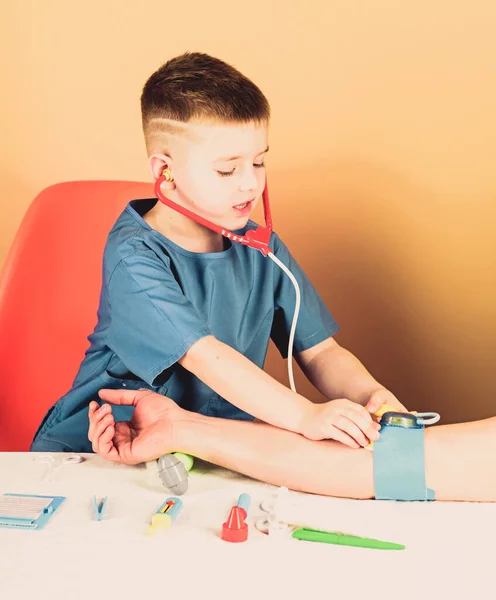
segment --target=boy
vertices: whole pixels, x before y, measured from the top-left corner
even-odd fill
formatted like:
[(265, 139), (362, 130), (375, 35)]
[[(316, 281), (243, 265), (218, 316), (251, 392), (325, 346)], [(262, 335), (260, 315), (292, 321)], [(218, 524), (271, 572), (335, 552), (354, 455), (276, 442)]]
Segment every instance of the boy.
[[(270, 337), (285, 358), (295, 303), (294, 289), (287, 275), (260, 252), (226, 239), (154, 199), (131, 201), (110, 232), (105, 249), (103, 281), (97, 323), (87, 351), (71, 390), (49, 410), (33, 440), (32, 451), (92, 451), (88, 435), (88, 406), (102, 388), (147, 389), (172, 398), (182, 408), (205, 415), (240, 420), (259, 420), (315, 440), (331, 438), (357, 449), (378, 438), (379, 427), (370, 416), (385, 402), (405, 411), (399, 401), (367, 372), (357, 359), (332, 339), (339, 328), (314, 288), (275, 232), (269, 241), (274, 253), (298, 280), (302, 301), (294, 342), (295, 358), (307, 377), (331, 401), (316, 405), (276, 381), (262, 370)], [(161, 190), (171, 200), (239, 235), (257, 226), (248, 219), (265, 187), (265, 156), (268, 150), (269, 104), (259, 88), (230, 65), (202, 53), (188, 53), (167, 62), (146, 81), (141, 98), (142, 119), (150, 171), (156, 181), (165, 171), (168, 177)], [(128, 421), (133, 407), (120, 406), (115, 409), (115, 420)]]

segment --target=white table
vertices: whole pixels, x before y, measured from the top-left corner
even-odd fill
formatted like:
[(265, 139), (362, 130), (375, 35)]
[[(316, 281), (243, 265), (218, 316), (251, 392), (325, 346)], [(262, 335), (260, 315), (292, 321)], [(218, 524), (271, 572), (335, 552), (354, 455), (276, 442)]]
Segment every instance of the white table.
[[(152, 515), (171, 493), (159, 484), (151, 485), (146, 468), (116, 465), (89, 453), (82, 464), (65, 465), (53, 473), (51, 480), (41, 480), (47, 466), (35, 461), (33, 453), (0, 453), (0, 493), (20, 493), (67, 496), (65, 501), (42, 531), (0, 529), (0, 599), (79, 600), (137, 598), (261, 598), (306, 598), (312, 594), (324, 598), (438, 598), (466, 598), (485, 589), (487, 598), (496, 597), (494, 578), (496, 567), (496, 505), (471, 503), (398, 503), (346, 500), (294, 494), (301, 502), (313, 502), (331, 518), (342, 520), (344, 526), (354, 523), (365, 531), (351, 533), (367, 535), (374, 531), (382, 532), (381, 539), (400, 542), (408, 547), (402, 551), (382, 551), (270, 538), (254, 529), (254, 522), (264, 515), (258, 504), (273, 494), (276, 488), (198, 461), (190, 475), (189, 490), (182, 498), (185, 506), (170, 530), (154, 537), (145, 536), (145, 531)], [(242, 492), (250, 494), (252, 500), (249, 511), (249, 539), (246, 543), (232, 544), (220, 540), (221, 525)], [(106, 517), (100, 522), (93, 519), (93, 496), (108, 496)]]

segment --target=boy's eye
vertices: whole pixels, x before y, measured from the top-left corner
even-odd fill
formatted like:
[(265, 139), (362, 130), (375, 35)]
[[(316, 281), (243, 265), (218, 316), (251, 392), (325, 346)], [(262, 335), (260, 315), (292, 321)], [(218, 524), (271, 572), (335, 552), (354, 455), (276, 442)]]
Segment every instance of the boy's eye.
[[(236, 169), (235, 167), (233, 170), (229, 171), (217, 171), (218, 175), (222, 177), (227, 177), (233, 175)], [(256, 168), (261, 168), (265, 167), (265, 164), (263, 163), (255, 163), (252, 165)]]

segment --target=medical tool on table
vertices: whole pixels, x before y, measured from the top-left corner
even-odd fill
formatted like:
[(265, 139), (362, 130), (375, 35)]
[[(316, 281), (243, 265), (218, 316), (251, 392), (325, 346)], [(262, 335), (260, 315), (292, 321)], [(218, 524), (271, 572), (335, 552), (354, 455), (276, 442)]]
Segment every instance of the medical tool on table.
[(47, 466), (45, 471), (40, 480), (50, 480), (55, 472), (64, 465), (77, 464), (83, 462), (83, 457), (78, 454), (65, 454), (61, 456), (57, 454), (49, 453), (44, 453), (35, 455), (35, 461), (41, 463), (46, 464)]
[(177, 516), (182, 509), (183, 505), (182, 501), (176, 497), (171, 497), (166, 500), (152, 517), (151, 522), (146, 532), (147, 535), (153, 535), (160, 529), (166, 529), (170, 527)]
[(101, 521), (103, 518), (105, 513), (107, 501), (107, 496), (106, 496), (100, 501), (97, 500), (96, 496), (94, 496), (93, 499), (93, 513), (94, 517), (97, 521)]
[(147, 461), (146, 466), (147, 470), (151, 472), (154, 480), (159, 479), (163, 485), (165, 487), (175, 494), (182, 495), (188, 490), (188, 473), (192, 468), (194, 461), (192, 456), (181, 453), (172, 453), (160, 456), (157, 460)]
[(244, 492), (239, 497), (236, 505), (232, 507), (228, 516), (227, 521), (223, 523), (221, 533), (221, 539), (228, 542), (238, 543), (246, 541), (248, 538), (248, 525), (246, 521), (251, 500), (250, 496)]
[(348, 535), (338, 532), (329, 532), (306, 528), (298, 528), (292, 533), (292, 537), (299, 540), (324, 543), (347, 546), (386, 550), (402, 550), (406, 547), (401, 544), (369, 538), (365, 538), (357, 536)]
[(45, 496), (26, 494), (15, 494), (7, 493), (0, 496), (0, 527), (40, 530), (46, 525), (49, 520), (64, 501), (66, 497), (60, 496)]

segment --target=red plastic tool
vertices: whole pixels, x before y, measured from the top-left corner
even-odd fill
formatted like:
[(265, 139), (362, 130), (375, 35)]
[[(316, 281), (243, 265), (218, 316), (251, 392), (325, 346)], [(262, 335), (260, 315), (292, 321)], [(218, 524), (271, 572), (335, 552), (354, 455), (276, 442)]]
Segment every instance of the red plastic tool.
[(243, 542), (247, 540), (248, 536), (248, 526), (245, 520), (246, 516), (246, 512), (241, 506), (233, 506), (227, 520), (222, 527), (222, 540), (230, 542)]

